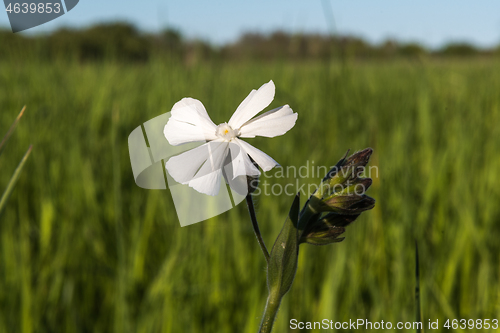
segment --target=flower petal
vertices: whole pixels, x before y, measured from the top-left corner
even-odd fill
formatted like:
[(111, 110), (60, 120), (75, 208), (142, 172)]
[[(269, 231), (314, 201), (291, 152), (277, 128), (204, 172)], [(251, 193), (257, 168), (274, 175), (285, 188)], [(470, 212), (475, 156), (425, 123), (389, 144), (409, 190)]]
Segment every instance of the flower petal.
[(198, 191), (198, 192), (213, 196), (218, 195), (220, 188), (223, 163), (227, 156), (229, 150), (228, 147), (228, 142), (222, 142), (217, 145), (209, 145), (215, 142), (213, 141), (208, 144), (210, 152), (209, 157), (196, 174), (194, 179), (189, 181), (188, 185)]
[(240, 145), (241, 148), (261, 167), (263, 171), (269, 171), (274, 167), (280, 165), (276, 161), (266, 154), (260, 150), (254, 147), (243, 140), (235, 139), (235, 142)]
[(206, 146), (208, 143), (206, 145), (202, 145), (193, 149), (189, 150), (178, 155), (172, 157), (166, 162), (165, 166), (168, 172), (173, 179), (177, 182), (183, 184), (187, 184), (191, 180), (202, 165), (208, 158), (209, 152)]
[(193, 98), (188, 97), (182, 99), (178, 102), (174, 104), (171, 111), (174, 116), (181, 121), (190, 122), (190, 118), (194, 115), (188, 111), (183, 112), (184, 109), (188, 109), (192, 112), (195, 112), (197, 116), (199, 116), (203, 118), (214, 125), (205, 108), (201, 101)]
[(295, 125), (298, 115), (287, 105), (267, 112), (249, 121), (242, 126), (239, 131), (239, 137), (248, 138), (252, 138), (256, 136), (273, 137), (285, 134), (289, 130)]
[(229, 147), (230, 149), (230, 155), (232, 159), (225, 167), (227, 174), (231, 174), (233, 179), (239, 176), (260, 176), (261, 173), (255, 165), (251, 161), (247, 153), (239, 144), (235, 144), (231, 143)]
[(214, 196), (218, 194), (220, 189), (221, 181), (222, 170), (218, 168), (218, 170), (194, 179), (190, 181), (188, 185), (193, 188), (197, 191), (201, 193), (209, 195)]
[[(230, 148), (231, 154), (228, 154), (222, 171), (222, 174), (224, 178), (229, 185), (234, 194), (235, 192), (242, 196), (246, 196), (248, 193), (248, 186), (247, 177), (244, 164), (241, 164), (242, 168), (239, 167), (237, 161), (243, 156), (248, 156), (238, 145), (234, 144), (230, 144)], [(231, 157), (236, 150), (236, 158)], [(235, 169), (242, 169), (240, 173)]]
[(242, 196), (246, 196), (248, 193), (248, 185), (247, 176), (239, 176), (235, 178), (229, 177), (223, 172), (223, 174), (232, 191), (234, 191), (233, 194), (234, 196), (234, 192)]
[[(187, 184), (203, 194), (215, 195), (219, 192), (220, 184), (221, 168), (228, 151), (228, 143), (219, 139), (207, 143), (176, 156), (170, 158), (166, 164), (166, 169), (175, 181), (183, 184)], [(219, 183), (215, 182), (219, 179)]]
[(271, 103), (274, 98), (275, 90), (275, 86), (272, 80), (267, 83), (261, 86), (257, 91), (253, 90), (243, 101), (238, 107), (232, 116), (228, 123), (233, 129), (239, 129), (242, 125), (253, 117), (265, 108)]
[(198, 100), (191, 98), (184, 98), (172, 107), (171, 116), (164, 129), (164, 134), (171, 145), (178, 145), (190, 142), (208, 141), (216, 139), (216, 126), (208, 115), (202, 103)]

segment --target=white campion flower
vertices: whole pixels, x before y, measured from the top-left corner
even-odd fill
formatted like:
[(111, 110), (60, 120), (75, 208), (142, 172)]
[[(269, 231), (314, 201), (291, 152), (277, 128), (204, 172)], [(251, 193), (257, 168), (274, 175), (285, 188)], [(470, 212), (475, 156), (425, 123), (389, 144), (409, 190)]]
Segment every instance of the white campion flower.
[(298, 115), (287, 105), (271, 110), (253, 118), (271, 103), (275, 94), (275, 86), (272, 80), (249, 94), (238, 107), (228, 122), (217, 126), (212, 121), (202, 103), (198, 100), (191, 98), (184, 98), (173, 106), (170, 117), (164, 129), (164, 134), (169, 143), (175, 146), (191, 142), (206, 142), (205, 144), (170, 158), (166, 163), (166, 169), (176, 182), (187, 184), (199, 192), (210, 195), (218, 195), (222, 175), (227, 180), (232, 189), (247, 189), (247, 181), (246, 176), (259, 176), (260, 172), (251, 161), (249, 155), (265, 172), (279, 165), (273, 158), (239, 138), (254, 138), (255, 136), (272, 137), (283, 135), (294, 126)]

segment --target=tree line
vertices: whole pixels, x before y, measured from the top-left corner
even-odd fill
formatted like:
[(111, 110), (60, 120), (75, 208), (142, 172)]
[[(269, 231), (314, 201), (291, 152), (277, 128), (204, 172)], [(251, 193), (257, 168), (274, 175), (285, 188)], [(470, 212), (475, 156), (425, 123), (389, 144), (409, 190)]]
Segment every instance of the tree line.
[(29, 36), (13, 33), (7, 30), (0, 30), (0, 60), (23, 60), (28, 59), (53, 60), (100, 61), (111, 59), (116, 61), (143, 62), (156, 58), (176, 59), (191, 62), (216, 59), (240, 61), (241, 60), (328, 60), (334, 58), (375, 59), (441, 57), (500, 56), (500, 46), (489, 49), (481, 49), (467, 43), (451, 43), (440, 48), (432, 50), (416, 43), (403, 43), (392, 40), (376, 45), (367, 42), (361, 38), (350, 36), (332, 36), (317, 34), (294, 34), (278, 31), (269, 34), (251, 33), (243, 34), (236, 42), (220, 46), (215, 46), (201, 40), (188, 40), (176, 29), (166, 29), (159, 33), (143, 33), (130, 24), (117, 22), (108, 24), (101, 24), (82, 29), (61, 28), (47, 35)]

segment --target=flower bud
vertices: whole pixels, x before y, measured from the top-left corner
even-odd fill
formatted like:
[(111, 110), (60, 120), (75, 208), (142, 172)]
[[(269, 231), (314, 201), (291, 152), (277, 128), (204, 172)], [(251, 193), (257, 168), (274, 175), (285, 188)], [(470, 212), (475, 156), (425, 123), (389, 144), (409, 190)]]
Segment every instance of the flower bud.
[[(361, 178), (365, 168), (373, 151), (371, 148), (367, 148), (348, 157), (344, 156), (327, 174), (322, 181), (321, 190), (314, 195), (319, 199), (314, 201), (318, 207), (319, 211), (337, 211), (340, 213), (348, 209), (350, 211), (356, 207), (361, 207), (365, 208), (374, 204), (374, 200), (364, 194), (372, 184), (371, 178)], [(356, 204), (364, 201), (370, 202), (370, 204)]]
[[(359, 151), (347, 158), (344, 156), (327, 174), (323, 179), (323, 183), (327, 184), (331, 187), (350, 181), (354, 180), (360, 177), (363, 172), (366, 166), (373, 151), (371, 148), (366, 148), (365, 150)], [(345, 154), (347, 155), (349, 151)]]
[(332, 212), (308, 225), (301, 236), (300, 243), (307, 243), (315, 245), (324, 245), (343, 241), (344, 237), (338, 237), (345, 232), (345, 227), (354, 221), (359, 215), (345, 215)]
[(352, 155), (346, 158), (347, 153), (327, 174), (324, 178), (319, 190), (309, 199), (307, 208), (314, 213), (305, 226), (300, 238), (300, 243), (307, 243), (317, 245), (323, 245), (341, 241), (344, 239), (338, 237), (345, 232), (345, 227), (351, 223), (364, 211), (372, 209), (375, 204), (375, 200), (365, 194), (372, 183), (372, 178), (361, 178), (365, 168), (373, 151), (370, 147)]
[(376, 200), (366, 195), (343, 195), (341, 196), (335, 196), (328, 200), (323, 201), (324, 206), (322, 206), (322, 211), (330, 211), (343, 214), (359, 214), (364, 211), (369, 210), (373, 208)]

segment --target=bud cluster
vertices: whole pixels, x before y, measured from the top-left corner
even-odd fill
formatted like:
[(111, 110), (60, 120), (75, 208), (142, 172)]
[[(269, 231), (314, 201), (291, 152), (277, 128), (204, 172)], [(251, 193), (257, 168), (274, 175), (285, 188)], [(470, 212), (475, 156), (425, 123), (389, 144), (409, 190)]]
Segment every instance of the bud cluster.
[(348, 157), (344, 156), (325, 176), (319, 189), (310, 197), (300, 216), (305, 218), (303, 230), (300, 239), (300, 243), (307, 243), (317, 245), (323, 245), (341, 241), (345, 238), (338, 237), (345, 232), (345, 227), (351, 223), (364, 211), (372, 209), (375, 204), (375, 200), (367, 195), (365, 193), (372, 184), (372, 178), (362, 178), (366, 166), (373, 151), (371, 148), (367, 148)]

